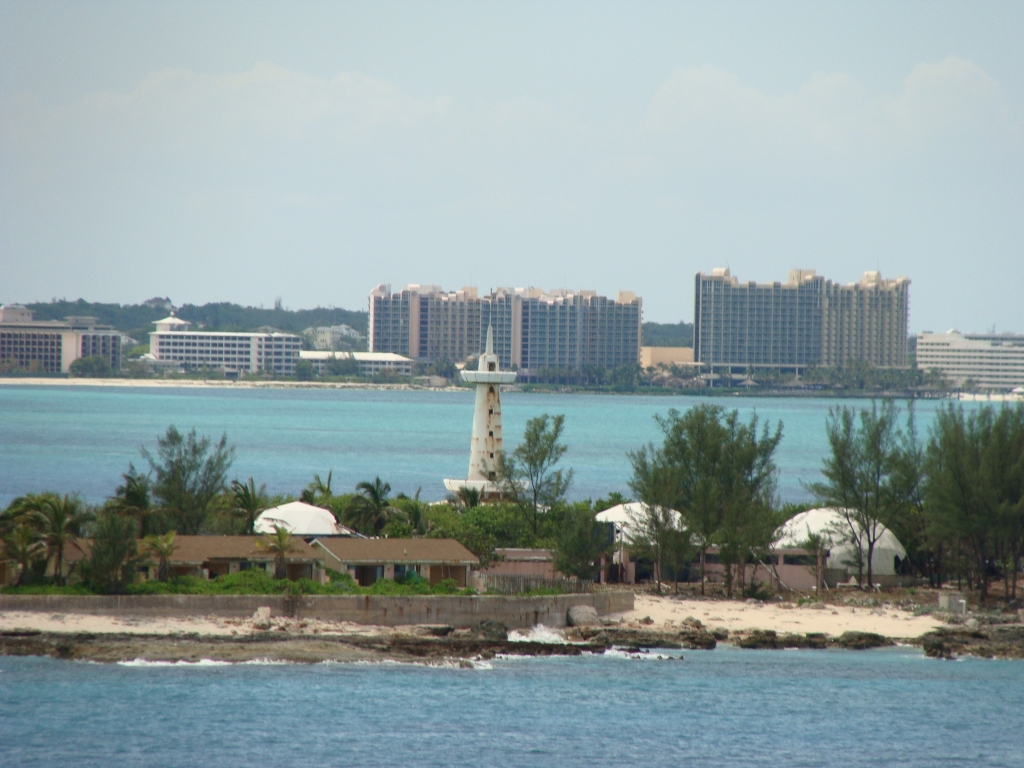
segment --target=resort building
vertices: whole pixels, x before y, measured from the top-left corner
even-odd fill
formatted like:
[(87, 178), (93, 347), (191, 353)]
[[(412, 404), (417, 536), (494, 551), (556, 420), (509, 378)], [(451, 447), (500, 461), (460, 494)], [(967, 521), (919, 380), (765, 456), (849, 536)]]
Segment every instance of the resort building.
[(808, 366), (841, 366), (854, 361), (865, 361), (876, 367), (900, 368), (908, 365), (909, 278), (883, 280), (878, 272), (866, 272), (858, 283), (842, 285), (817, 275), (813, 270), (791, 270), (787, 283), (742, 283), (726, 269), (714, 269), (711, 274), (697, 273), (695, 280), (694, 360), (714, 371), (750, 373), (759, 368), (799, 373)]
[(331, 360), (344, 361), (351, 361), (355, 362), (355, 369), (349, 374), (369, 377), (384, 373), (407, 377), (413, 374), (413, 361), (409, 358), (395, 353), (373, 352), (335, 352), (302, 350), (299, 359), (311, 361), (315, 371), (318, 375), (331, 374), (330, 364)]
[(447, 359), (457, 363), (483, 353), (488, 327), (493, 333), (494, 352), (505, 369), (517, 369), (526, 380), (543, 368), (578, 370), (591, 366), (606, 367), (638, 364), (641, 338), (642, 300), (631, 292), (620, 291), (614, 299), (596, 295), (595, 291), (556, 290), (548, 293), (536, 288), (498, 288), (481, 297), (474, 286), (447, 293), (438, 286), (411, 285), (396, 293), (382, 283), (369, 296), (369, 350), (377, 352), (392, 352), (425, 362)]
[(919, 369), (940, 372), (944, 377), (957, 386), (973, 385), (981, 389), (996, 390), (1010, 390), (1024, 386), (1024, 335), (1004, 334), (965, 334), (952, 330), (945, 333), (925, 332), (917, 336), (916, 362)]
[(35, 321), (33, 312), (20, 305), (2, 305), (0, 309), (0, 364), (28, 371), (50, 374), (67, 373), (75, 360), (85, 357), (103, 357), (114, 371), (120, 370), (122, 361), (122, 334), (109, 326), (99, 324), (97, 318), (77, 316), (69, 317), (62, 321)]
[(334, 326), (325, 326), (305, 329), (303, 334), (310, 338), (317, 350), (333, 350), (338, 348), (340, 344), (357, 342), (363, 338), (359, 332), (345, 324)]
[(640, 353), (640, 364), (645, 369), (661, 366), (695, 367), (693, 347), (664, 347), (642, 346)]
[(155, 323), (156, 331), (150, 333), (150, 354), (153, 360), (176, 364), (185, 370), (212, 369), (222, 371), (229, 377), (264, 371), (277, 375), (294, 375), (302, 341), (298, 335), (277, 332), (253, 333), (190, 331), (188, 322), (172, 315)]
[(415, 573), (433, 586), (444, 579), (452, 579), (464, 589), (469, 582), (471, 570), (479, 564), (478, 558), (457, 541), (448, 539), (418, 538), (405, 539), (355, 538), (317, 538), (310, 544), (317, 549), (327, 569), (349, 574), (361, 586), (369, 586), (381, 579), (395, 580)]

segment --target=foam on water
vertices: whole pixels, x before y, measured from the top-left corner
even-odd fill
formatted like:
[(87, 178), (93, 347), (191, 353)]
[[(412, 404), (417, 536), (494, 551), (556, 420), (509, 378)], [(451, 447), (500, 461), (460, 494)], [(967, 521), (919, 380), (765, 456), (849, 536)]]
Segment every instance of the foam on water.
[(555, 644), (567, 644), (567, 641), (560, 631), (554, 628), (548, 627), (542, 624), (538, 624), (532, 628), (525, 630), (511, 630), (508, 635), (509, 640), (515, 642), (539, 642)]
[(153, 661), (139, 658), (133, 660), (116, 662), (119, 666), (138, 668), (155, 668), (178, 667), (191, 668), (231, 666), (233, 662), (208, 659), (201, 659), (197, 661), (188, 661), (184, 660), (172, 661)]

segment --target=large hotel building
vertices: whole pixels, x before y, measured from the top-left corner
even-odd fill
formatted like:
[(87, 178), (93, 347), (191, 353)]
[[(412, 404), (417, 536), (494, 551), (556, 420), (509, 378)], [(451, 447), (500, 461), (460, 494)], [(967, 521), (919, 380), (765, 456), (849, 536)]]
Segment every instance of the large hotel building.
[(971, 383), (979, 389), (996, 390), (1011, 390), (1024, 386), (1024, 336), (1011, 334), (963, 334), (953, 330), (944, 333), (925, 332), (918, 335), (916, 352), (917, 368), (937, 371), (957, 386), (962, 387)]
[(369, 296), (369, 350), (376, 352), (392, 352), (421, 361), (449, 360), (460, 362), (483, 353), (488, 325), (493, 329), (494, 350), (503, 369), (520, 371), (520, 379), (544, 369), (582, 369), (589, 366), (608, 367), (639, 363), (643, 301), (631, 292), (620, 291), (615, 299), (599, 296), (593, 291), (544, 291), (533, 288), (499, 288), (482, 297), (473, 286), (449, 293), (434, 285), (409, 285), (398, 293), (382, 283)]
[(157, 329), (150, 334), (150, 354), (153, 359), (187, 370), (207, 368), (223, 371), (228, 376), (266, 371), (276, 375), (294, 375), (302, 341), (298, 335), (277, 332), (263, 333), (247, 333), (190, 331), (188, 322), (172, 315), (155, 323)]
[(95, 317), (69, 317), (62, 321), (36, 321), (32, 311), (20, 305), (0, 305), (0, 364), (12, 365), (16, 368), (50, 374), (67, 373), (74, 360), (85, 357), (103, 357), (115, 372), (122, 367), (122, 334), (109, 326), (99, 324)]
[(908, 366), (908, 319), (910, 279), (883, 280), (878, 272), (866, 272), (858, 283), (844, 285), (828, 280), (811, 270), (792, 270), (786, 283), (741, 282), (726, 269), (714, 269), (711, 274), (697, 273), (695, 283), (694, 359), (707, 369), (749, 373), (761, 368), (797, 373), (809, 366), (841, 366), (860, 359), (878, 367), (899, 368)]

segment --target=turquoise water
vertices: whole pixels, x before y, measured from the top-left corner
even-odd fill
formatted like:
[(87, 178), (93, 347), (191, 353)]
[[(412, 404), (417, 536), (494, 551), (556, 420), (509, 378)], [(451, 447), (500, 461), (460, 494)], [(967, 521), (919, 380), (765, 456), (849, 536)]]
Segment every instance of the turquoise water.
[(603, 658), (494, 660), (489, 669), (442, 669), (392, 665), (248, 665), (173, 667), (101, 665), (32, 658), (0, 657), (0, 764), (24, 766), (80, 765), (85, 766), (311, 766), (443, 765), (448, 766), (715, 766), (1021, 766), (1024, 762), (1024, 663), (995, 661), (936, 662), (907, 647), (876, 652), (719, 650), (687, 653), (681, 662)]
[[(333, 469), (335, 491), (350, 491), (356, 483), (378, 475), (411, 496), (420, 487), (424, 499), (444, 498), (443, 477), (465, 477), (473, 410), (473, 392), (337, 390), (57, 387), (4, 386), (0, 388), (0, 506), (21, 494), (47, 489), (79, 493), (94, 503), (111, 494), (131, 460), (140, 465), (139, 447), (155, 448), (155, 438), (171, 424), (218, 437), (224, 431), (238, 452), (232, 474), (266, 483), (270, 492), (298, 494), (316, 472), (324, 476)], [(615, 490), (628, 495), (629, 464), (626, 453), (660, 436), (652, 416), (699, 403), (702, 398), (509, 393), (502, 396), (506, 445), (515, 446), (528, 418), (545, 413), (566, 415), (565, 441), (570, 448), (563, 462), (575, 469), (576, 480), (570, 494), (575, 498), (598, 497)], [(824, 429), (828, 408), (836, 402), (827, 399), (719, 397), (714, 402), (784, 424), (784, 438), (778, 453), (780, 495), (786, 502), (808, 499), (801, 483), (816, 479), (826, 445)], [(923, 433), (939, 403), (927, 400), (916, 405)], [(864, 406), (866, 401), (843, 401)]]

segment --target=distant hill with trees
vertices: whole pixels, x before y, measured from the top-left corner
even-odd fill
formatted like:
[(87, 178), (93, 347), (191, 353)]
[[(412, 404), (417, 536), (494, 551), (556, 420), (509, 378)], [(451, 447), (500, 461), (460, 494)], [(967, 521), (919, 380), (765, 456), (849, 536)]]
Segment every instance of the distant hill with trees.
[[(320, 308), (297, 310), (283, 309), (279, 302), (272, 308), (243, 306), (225, 301), (201, 305), (185, 304), (175, 310), (176, 316), (191, 323), (195, 330), (250, 332), (263, 327), (272, 327), (285, 332), (299, 333), (307, 327), (339, 325), (345, 324), (365, 335), (367, 331), (368, 313), (337, 308)], [(69, 316), (90, 316), (98, 318), (100, 322), (111, 326), (144, 343), (148, 340), (147, 334), (154, 329), (152, 323), (167, 316), (171, 309), (171, 300), (156, 298), (140, 304), (95, 303), (80, 299), (76, 301), (59, 300), (25, 305), (34, 312), (36, 320), (61, 320)]]
[(646, 322), (642, 324), (642, 342), (643, 346), (667, 347), (693, 347), (693, 324), (684, 322), (669, 324)]

